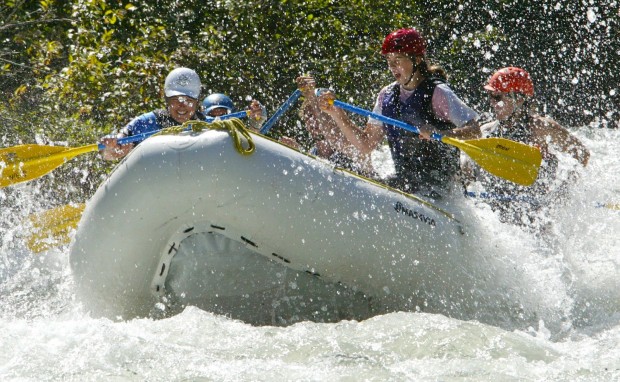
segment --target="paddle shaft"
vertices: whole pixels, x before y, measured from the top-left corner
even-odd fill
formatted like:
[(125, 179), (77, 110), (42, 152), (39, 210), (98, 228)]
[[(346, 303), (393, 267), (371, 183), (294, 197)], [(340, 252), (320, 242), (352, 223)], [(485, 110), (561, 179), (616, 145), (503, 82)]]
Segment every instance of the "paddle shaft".
[[(403, 129), (417, 134), (421, 134), (419, 128), (408, 124), (402, 121), (398, 120), (375, 113), (346, 103), (338, 100), (334, 100), (333, 104), (345, 110), (353, 112), (358, 114), (376, 119), (380, 121)], [(436, 140), (442, 141), (443, 135), (437, 133), (433, 133), (430, 137)]]
[(297, 88), (289, 97), (272, 116), (263, 126), (260, 130), (260, 133), (264, 135), (270, 130), (275, 123), (281, 116), (283, 114), (290, 108), (292, 104), (296, 102), (301, 95), (301, 91)]
[[(151, 131), (122, 138), (118, 138), (118, 144), (122, 145), (136, 142), (140, 142), (149, 137), (155, 134), (160, 131), (159, 129)], [(249, 111), (245, 110), (236, 113), (228, 114), (218, 117), (206, 117), (205, 120), (207, 122), (212, 122), (216, 120), (225, 120), (235, 118), (244, 118), (249, 115)], [(98, 146), (98, 150), (103, 150), (106, 146), (100, 143)], [(192, 127), (184, 129), (188, 132)]]
[[(499, 201), (504, 202), (526, 202), (532, 204), (539, 204), (539, 202), (531, 198), (520, 196), (514, 196), (503, 194), (484, 192), (464, 191), (464, 196), (469, 197), (483, 199), (490, 199)], [(595, 202), (595, 208), (605, 208), (613, 210), (620, 210), (620, 204), (616, 203), (607, 203)]]
[[(461, 149), (481, 167), (492, 174), (521, 185), (528, 186), (535, 182), (541, 163), (542, 157), (538, 148), (521, 143), (512, 141), (502, 138), (487, 138), (463, 141), (459, 139), (444, 136), (438, 133), (432, 133), (430, 138)], [(365, 110), (338, 100), (332, 100), (333, 105), (361, 115), (371, 117), (380, 121), (406, 130), (420, 135), (420, 129), (398, 120)]]

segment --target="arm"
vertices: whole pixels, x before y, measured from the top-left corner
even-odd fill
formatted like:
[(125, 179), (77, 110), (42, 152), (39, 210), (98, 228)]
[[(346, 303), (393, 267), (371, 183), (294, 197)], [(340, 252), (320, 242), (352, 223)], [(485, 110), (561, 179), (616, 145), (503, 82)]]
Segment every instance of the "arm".
[(537, 140), (546, 144), (548, 140), (556, 147), (565, 153), (569, 154), (585, 167), (587, 165), (590, 155), (589, 150), (574, 136), (557, 122), (549, 118), (537, 117), (534, 126)]
[(331, 116), (336, 125), (350, 143), (363, 155), (369, 155), (384, 139), (383, 125), (368, 122), (365, 129), (363, 129), (357, 126), (350, 120), (345, 111), (335, 106), (330, 102), (336, 98), (332, 91), (326, 91), (321, 94), (318, 99), (320, 109)]
[(460, 139), (474, 139), (481, 138), (481, 133), (480, 126), (478, 122), (479, 115), (461, 100), (452, 90), (447, 84), (436, 85), (432, 99), (432, 109), (438, 119), (451, 123), (457, 127), (451, 130), (434, 131), (431, 127), (425, 126), (420, 129), (422, 138), (430, 139), (430, 135), (435, 132), (448, 137)]
[(304, 96), (304, 102), (302, 106), (302, 117), (305, 122), (306, 127), (315, 141), (319, 155), (326, 157), (336, 152), (341, 152), (351, 159), (365, 163), (369, 163), (369, 155), (364, 153), (351, 143), (330, 115), (322, 111), (319, 105), (319, 101), (315, 93), (316, 86), (315, 81), (311, 76), (301, 76), (296, 79), (299, 88)]
[(125, 137), (160, 129), (160, 127), (156, 120), (156, 115), (153, 112), (141, 115), (135, 118), (130, 122), (116, 135), (112, 134), (106, 136), (101, 139), (101, 143), (106, 147), (100, 152), (104, 160), (116, 160), (124, 157), (135, 147), (136, 143), (130, 143), (122, 145), (118, 145), (118, 139)]
[(472, 119), (461, 127), (446, 131), (442, 131), (443, 135), (450, 137), (459, 139), (463, 140), (472, 139), (476, 139), (481, 138), (481, 132), (479, 123), (477, 119)]
[(260, 131), (261, 127), (267, 119), (267, 114), (266, 109), (258, 100), (253, 99), (250, 104), (249, 109), (250, 112), (248, 117), (248, 126), (254, 131)]
[(298, 76), (296, 80), (297, 85), (303, 96), (303, 102), (300, 109), (300, 115), (306, 128), (317, 146), (319, 156), (327, 157), (335, 151), (336, 147), (340, 147), (344, 141), (341, 133), (336, 129), (333, 121), (329, 116), (320, 110), (317, 98), (314, 93), (316, 86), (314, 78), (310, 76)]

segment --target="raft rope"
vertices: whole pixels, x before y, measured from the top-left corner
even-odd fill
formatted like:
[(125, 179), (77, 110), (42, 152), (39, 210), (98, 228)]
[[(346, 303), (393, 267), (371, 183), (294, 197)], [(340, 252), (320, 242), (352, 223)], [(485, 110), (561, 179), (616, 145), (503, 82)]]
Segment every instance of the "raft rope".
[[(163, 129), (154, 135), (173, 135), (178, 134), (184, 131), (190, 131), (198, 133), (208, 130), (228, 130), (232, 138), (236, 150), (242, 155), (251, 155), (255, 150), (255, 145), (251, 136), (247, 128), (239, 118), (232, 118), (225, 120), (216, 120), (211, 122), (191, 120), (185, 122), (179, 126), (175, 126)], [(247, 143), (247, 148), (244, 146), (241, 137), (242, 135)]]

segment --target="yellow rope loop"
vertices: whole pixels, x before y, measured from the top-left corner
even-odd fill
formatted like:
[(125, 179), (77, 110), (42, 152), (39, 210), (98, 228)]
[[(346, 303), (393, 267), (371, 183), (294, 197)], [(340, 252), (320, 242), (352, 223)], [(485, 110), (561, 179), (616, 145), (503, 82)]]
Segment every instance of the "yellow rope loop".
[[(217, 120), (210, 124), (208, 128), (217, 129), (225, 129), (230, 131), (236, 150), (243, 155), (251, 155), (255, 150), (255, 145), (249, 132), (241, 120), (237, 118), (233, 118), (226, 120)], [(241, 139), (242, 135), (247, 142), (247, 148), (245, 148)]]
[[(174, 135), (186, 131), (201, 132), (208, 129), (219, 130), (228, 130), (233, 140), (236, 150), (243, 155), (251, 155), (255, 150), (255, 145), (249, 132), (241, 120), (237, 118), (233, 118), (226, 120), (217, 120), (210, 123), (205, 121), (196, 121), (192, 120), (184, 122), (181, 126), (175, 126), (163, 129), (154, 135)], [(247, 143), (247, 148), (244, 146), (241, 137), (242, 135)]]

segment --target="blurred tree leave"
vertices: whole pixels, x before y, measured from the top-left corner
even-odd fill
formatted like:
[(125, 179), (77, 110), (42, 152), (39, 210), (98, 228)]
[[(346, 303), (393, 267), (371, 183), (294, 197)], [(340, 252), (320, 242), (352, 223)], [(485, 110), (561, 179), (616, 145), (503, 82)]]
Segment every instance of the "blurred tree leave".
[[(310, 71), (321, 86), (333, 88), (343, 100), (371, 109), (377, 91), (392, 80), (379, 51), (384, 35), (401, 27), (418, 27), (429, 40), (429, 58), (447, 68), (453, 88), (480, 111), (488, 109), (481, 86), (496, 68), (513, 65), (524, 67), (532, 74), (543, 110), (569, 127), (618, 127), (618, 88), (620, 72), (614, 68), (620, 54), (619, 24), (620, 6), (617, 0), (594, 2), (563, 0), (499, 0), (491, 2), (472, 0), (418, 0), (382, 2), (371, 0), (272, 0), (220, 1), (40, 0), (0, 0), (0, 142), (4, 147), (26, 142), (62, 142), (72, 145), (92, 143), (102, 135), (119, 128), (138, 115), (163, 105), (162, 84), (167, 73), (176, 66), (194, 67), (203, 80), (203, 96), (213, 92), (227, 93), (242, 109), (252, 97), (260, 100), (272, 113), (295, 88), (294, 77)], [(288, 112), (272, 132), (307, 138), (295, 112)], [(93, 159), (88, 163), (96, 173), (109, 170), (109, 165)]]

